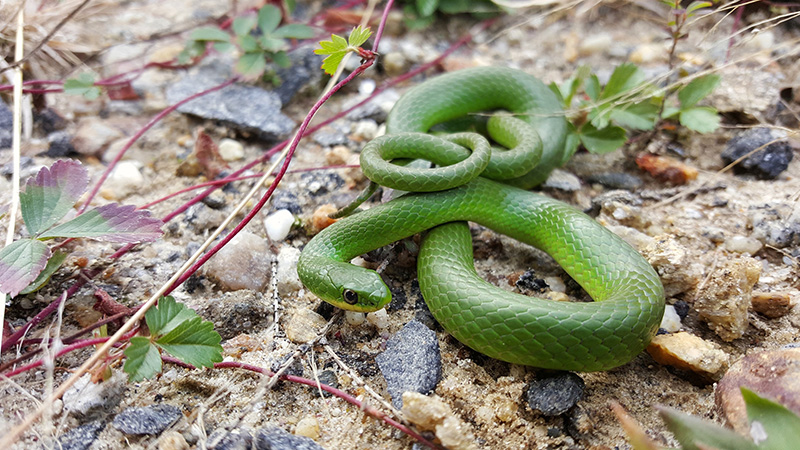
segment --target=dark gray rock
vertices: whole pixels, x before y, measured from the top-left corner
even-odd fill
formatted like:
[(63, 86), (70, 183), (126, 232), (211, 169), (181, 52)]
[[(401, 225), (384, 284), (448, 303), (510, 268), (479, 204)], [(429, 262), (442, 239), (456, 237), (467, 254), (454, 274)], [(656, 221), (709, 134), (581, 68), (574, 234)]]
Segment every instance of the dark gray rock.
[(64, 130), (69, 123), (55, 111), (49, 107), (39, 112), (35, 111), (33, 116), (34, 122), (44, 133), (49, 134), (57, 131)]
[(329, 127), (316, 131), (312, 137), (315, 142), (322, 146), (328, 147), (332, 147), (336, 145), (346, 145), (349, 141), (347, 135), (342, 131)]
[(584, 381), (577, 375), (571, 372), (561, 372), (554, 375), (535, 379), (529, 384), (527, 392), (527, 401), (532, 410), (541, 412), (544, 416), (555, 416), (563, 414), (572, 408), (583, 396), (585, 385)]
[[(787, 168), (793, 157), (793, 150), (786, 139), (786, 132), (765, 127), (761, 127), (745, 131), (729, 141), (721, 157), (726, 164), (730, 164), (760, 147), (765, 146), (764, 148), (747, 157), (734, 167), (734, 171), (738, 173), (749, 173), (763, 179), (774, 179)], [(768, 145), (771, 141), (777, 141)]]
[[(198, 98), (180, 106), (177, 111), (207, 119), (220, 121), (242, 131), (255, 133), (262, 139), (269, 141), (276, 141), (287, 137), (296, 124), (281, 112), (282, 104), (277, 94), (257, 87), (235, 84)], [(230, 78), (229, 65), (221, 64), (217, 61), (200, 67), (195, 71), (167, 88), (166, 97), (169, 104), (174, 104), (194, 94), (220, 84)]]
[(276, 189), (273, 193), (270, 203), (270, 211), (276, 211), (282, 209), (287, 209), (293, 214), (298, 215), (302, 213), (303, 209), (299, 202), (297, 195), (288, 190), (280, 189)]
[(545, 280), (537, 277), (534, 271), (528, 270), (521, 275), (514, 285), (524, 293), (544, 293), (549, 287)]
[(291, 434), (284, 430), (276, 427), (270, 427), (259, 430), (256, 435), (253, 447), (257, 450), (326, 450), (310, 438), (303, 436), (299, 436)]
[(277, 68), (275, 72), (282, 83), (273, 90), (284, 105), (288, 104), (297, 93), (302, 91), (307, 87), (319, 86), (322, 81), (323, 72), (320, 67), (324, 58), (320, 55), (315, 54), (313, 48), (309, 47), (305, 47), (289, 53), (289, 56), (292, 63), (290, 67), (286, 68)]
[(376, 357), (376, 361), (387, 383), (387, 389), (392, 399), (392, 404), (399, 410), (402, 406), (402, 393), (410, 391), (426, 394), (432, 392), (440, 379), (442, 367), (440, 351), (435, 332), (416, 320), (412, 320), (400, 331), (387, 341), (387, 350)]
[(591, 175), (587, 178), (588, 181), (594, 183), (598, 183), (604, 186), (614, 189), (635, 190), (642, 186), (643, 182), (642, 179), (635, 175), (619, 172), (608, 172), (606, 173), (599, 173)]
[(158, 435), (174, 423), (179, 420), (182, 414), (179, 408), (175, 406), (166, 404), (161, 404), (144, 407), (131, 407), (123, 411), (114, 418), (112, 425), (118, 430), (126, 434), (139, 435)]
[(786, 203), (779, 204), (761, 205), (752, 206), (748, 212), (748, 217), (753, 230), (751, 236), (767, 245), (779, 248), (784, 248), (800, 244), (800, 210), (794, 205)]
[[(333, 370), (327, 369), (320, 372), (318, 376), (319, 383), (335, 388), (339, 388), (338, 378), (336, 374)], [(315, 396), (319, 397), (321, 389), (314, 386), (313, 391)], [(322, 391), (322, 396), (326, 398), (330, 397), (334, 395), (326, 391)]]
[(209, 445), (209, 450), (250, 450), (252, 443), (252, 437), (249, 431), (243, 429), (225, 430), (223, 429), (214, 431), (209, 437), (208, 441)]
[(69, 155), (75, 153), (75, 149), (72, 144), (72, 136), (65, 131), (57, 131), (47, 135), (49, 145), (45, 155), (54, 158), (64, 157)]
[(325, 172), (317, 171), (312, 172), (308, 172), (301, 175), (301, 181), (304, 187), (309, 193), (312, 196), (317, 196), (331, 192), (335, 192), (345, 184), (344, 180), (341, 176), (334, 172), (329, 171)]
[(379, 370), (373, 356), (365, 352), (360, 351), (354, 354), (350, 354), (344, 353), (339, 355), (347, 366), (355, 370), (363, 377), (370, 377), (376, 375)]
[(5, 148), (11, 148), (12, 143), (13, 114), (11, 110), (4, 102), (0, 101), (0, 149)]
[(88, 450), (98, 436), (105, 427), (105, 423), (100, 421), (94, 421), (73, 429), (59, 437), (58, 441), (59, 445), (55, 448), (62, 450)]

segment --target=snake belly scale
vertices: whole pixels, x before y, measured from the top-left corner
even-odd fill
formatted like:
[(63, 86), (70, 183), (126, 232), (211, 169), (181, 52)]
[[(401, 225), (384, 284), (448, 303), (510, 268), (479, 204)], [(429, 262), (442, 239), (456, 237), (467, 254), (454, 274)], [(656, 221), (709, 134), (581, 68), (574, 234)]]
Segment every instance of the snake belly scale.
[[(407, 136), (412, 147), (434, 125), (472, 113), (502, 109), (530, 125), (542, 141), (536, 140), (538, 164), (524, 175), (515, 174), (508, 180), (495, 181), (479, 176), (459, 186), (432, 192), (414, 192), (337, 221), (314, 237), (302, 251), (297, 272), (305, 286), (325, 301), (346, 309), (368, 312), (383, 308), (391, 299), (390, 291), (376, 272), (347, 263), (351, 258), (425, 230), (418, 260), (418, 275), (421, 292), (434, 317), (460, 342), (486, 355), (509, 362), (552, 369), (586, 371), (606, 370), (630, 361), (646, 347), (657, 330), (664, 310), (664, 292), (659, 278), (648, 262), (624, 241), (581, 212), (564, 203), (520, 188), (528, 188), (543, 181), (554, 167), (563, 163), (567, 125), (554, 95), (537, 78), (513, 69), (478, 67), (438, 77), (413, 88), (399, 100), (387, 119), (387, 139), (398, 140)], [(471, 235), (465, 221), (473, 221), (549, 253), (595, 302), (554, 302), (504, 291), (480, 279), (474, 268)], [(531, 142), (524, 132), (509, 140)], [(402, 185), (402, 176), (389, 176), (401, 180), (395, 189), (412, 190)], [(460, 149), (465, 139), (457, 139)], [(464, 159), (471, 152), (464, 148)], [(413, 171), (411, 177), (422, 176)]]

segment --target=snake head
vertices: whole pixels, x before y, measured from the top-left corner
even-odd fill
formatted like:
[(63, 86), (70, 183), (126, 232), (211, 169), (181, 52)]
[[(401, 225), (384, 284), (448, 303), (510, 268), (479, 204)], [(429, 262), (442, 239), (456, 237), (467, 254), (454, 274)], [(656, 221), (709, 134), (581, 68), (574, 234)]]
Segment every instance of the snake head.
[(329, 269), (327, 274), (331, 284), (335, 289), (331, 292), (335, 296), (323, 298), (330, 304), (346, 310), (362, 312), (370, 312), (380, 310), (391, 301), (392, 297), (390, 291), (379, 275), (374, 271), (344, 263), (340, 263)]

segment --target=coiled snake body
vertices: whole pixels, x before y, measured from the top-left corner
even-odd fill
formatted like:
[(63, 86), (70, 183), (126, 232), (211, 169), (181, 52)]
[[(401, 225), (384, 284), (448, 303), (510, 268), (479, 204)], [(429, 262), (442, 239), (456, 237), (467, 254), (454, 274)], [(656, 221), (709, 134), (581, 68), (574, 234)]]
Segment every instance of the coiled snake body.
[[(370, 179), (386, 186), (414, 192), (338, 221), (315, 236), (302, 251), (297, 271), (305, 286), (325, 301), (349, 310), (372, 311), (382, 308), (392, 299), (389, 290), (376, 272), (347, 263), (351, 258), (428, 229), (422, 242), (418, 262), (419, 286), (432, 313), (446, 330), (464, 344), (491, 357), (514, 363), (554, 369), (584, 371), (606, 370), (628, 362), (644, 349), (658, 329), (664, 309), (663, 287), (655, 271), (632, 247), (589, 217), (566, 204), (525, 190), (543, 181), (554, 167), (563, 163), (567, 124), (555, 95), (537, 79), (520, 71), (503, 68), (475, 68), (443, 75), (413, 88), (398, 101), (387, 119), (387, 134), (369, 143), (361, 153), (362, 170)], [(557, 302), (505, 292), (479, 278), (474, 267), (470, 232), (465, 221), (473, 221), (547, 252), (588, 292), (595, 302)], [(477, 133), (461, 133), (439, 137), (426, 133), (435, 125), (474, 113), (499, 110), (511, 113), (490, 118), (487, 128), (493, 140), (512, 150), (490, 150), (488, 141)], [(436, 169), (401, 168), (385, 160), (423, 157), (437, 164)]]

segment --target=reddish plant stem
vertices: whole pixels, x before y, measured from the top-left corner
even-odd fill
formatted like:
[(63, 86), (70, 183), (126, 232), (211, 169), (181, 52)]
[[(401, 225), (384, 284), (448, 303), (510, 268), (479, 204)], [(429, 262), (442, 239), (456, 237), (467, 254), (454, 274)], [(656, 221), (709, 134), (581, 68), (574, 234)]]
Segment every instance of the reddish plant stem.
[[(357, 407), (373, 418), (383, 421), (412, 437), (421, 443), (432, 449), (441, 450), (441, 447), (429, 441), (413, 430), (401, 423), (395, 420), (381, 410), (365, 404), (349, 394), (336, 388), (302, 377), (284, 374), (279, 377), (279, 379), (305, 385), (325, 391)], [(235, 362), (222, 362), (214, 364), (214, 368), (231, 368), (247, 370), (271, 377), (275, 375), (272, 371), (250, 364)], [(184, 367), (190, 369), (195, 369), (195, 367), (170, 356), (162, 355), (162, 361)]]
[[(87, 339), (67, 346), (58, 351), (53, 359), (60, 357), (69, 352), (90, 346), (104, 343), (111, 337), (102, 337), (98, 338)], [(10, 371), (2, 375), (9, 378), (24, 372), (38, 367), (44, 364), (45, 360), (41, 359), (34, 362)], [(139, 331), (137, 327), (124, 335), (122, 340), (128, 340), (132, 337)]]

